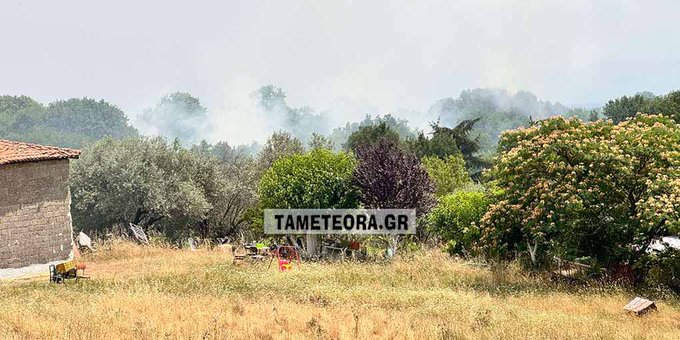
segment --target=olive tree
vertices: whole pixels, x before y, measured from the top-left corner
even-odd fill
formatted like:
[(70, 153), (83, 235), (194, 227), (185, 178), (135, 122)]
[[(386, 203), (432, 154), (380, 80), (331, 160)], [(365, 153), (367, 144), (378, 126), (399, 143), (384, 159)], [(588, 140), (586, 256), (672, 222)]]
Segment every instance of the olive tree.
[(114, 225), (132, 223), (160, 232), (172, 239), (192, 235), (203, 238), (225, 236), (244, 226), (247, 222), (243, 217), (244, 211), (255, 203), (255, 191), (249, 188), (243, 174), (237, 172), (231, 167), (228, 172), (214, 156), (184, 149), (176, 142), (170, 145), (160, 138), (149, 139), (133, 138), (122, 140), (105, 139), (84, 151), (82, 157), (73, 164), (70, 184), (73, 198), (72, 208), (74, 223), (78, 229), (94, 232), (103, 232)]

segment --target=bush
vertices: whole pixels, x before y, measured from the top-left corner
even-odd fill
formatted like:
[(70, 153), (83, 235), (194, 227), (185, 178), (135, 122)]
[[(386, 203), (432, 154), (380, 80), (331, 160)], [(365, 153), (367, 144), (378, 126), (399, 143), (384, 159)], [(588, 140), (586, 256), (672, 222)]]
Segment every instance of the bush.
[(452, 254), (459, 254), (468, 255), (471, 250), (474, 243), (479, 238), (480, 232), (477, 224), (488, 208), (488, 200), (484, 192), (477, 191), (459, 191), (442, 197), (439, 203), (430, 213), (427, 221), (428, 229), (446, 242), (446, 250)]
[(355, 168), (356, 161), (349, 154), (342, 152), (338, 154), (324, 148), (313, 150), (304, 154), (297, 154), (281, 158), (273, 163), (273, 166), (264, 173), (260, 181), (259, 190), (262, 208), (298, 209), (307, 208), (355, 208), (358, 203), (356, 190), (351, 182), (352, 174)]
[(651, 254), (638, 263), (638, 272), (642, 272), (646, 274), (644, 278), (644, 282), (647, 286), (654, 287), (666, 287), (680, 294), (680, 250), (674, 249), (670, 249), (663, 252)]
[(465, 160), (461, 154), (455, 154), (442, 159), (435, 156), (427, 156), (422, 158), (421, 161), (435, 187), (435, 194), (439, 197), (452, 193), (457, 190), (461, 189), (470, 184), (471, 180), (465, 166)]
[(527, 252), (536, 266), (539, 258), (557, 256), (566, 259), (591, 258), (596, 266), (611, 267), (620, 264), (632, 265), (648, 256), (647, 250), (651, 242), (658, 237), (680, 232), (680, 127), (668, 117), (639, 115), (616, 126), (607, 120), (586, 124), (577, 119), (553, 118), (539, 122), (532, 127), (508, 132), (503, 135), (499, 147), (500, 153), (490, 174), (501, 190), (496, 201), (482, 219), (482, 241), (490, 255), (506, 255), (521, 252)]

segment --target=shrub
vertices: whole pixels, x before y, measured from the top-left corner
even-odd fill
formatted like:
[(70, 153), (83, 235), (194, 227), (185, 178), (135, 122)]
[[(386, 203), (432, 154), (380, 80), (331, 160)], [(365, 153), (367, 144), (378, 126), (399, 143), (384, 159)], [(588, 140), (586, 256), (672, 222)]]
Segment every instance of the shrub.
[(651, 287), (666, 287), (680, 294), (680, 250), (674, 249), (669, 249), (665, 251), (651, 254), (642, 259), (637, 265), (638, 267), (638, 271), (646, 273), (644, 280), (645, 284)]
[(422, 158), (421, 161), (435, 187), (435, 194), (439, 197), (446, 195), (463, 188), (471, 183), (471, 179), (466, 170), (465, 162), (461, 154), (455, 154), (442, 159), (435, 156), (427, 156)]
[(499, 148), (500, 153), (490, 173), (501, 189), (496, 201), (482, 219), (482, 241), (489, 254), (500, 255), (527, 251), (535, 266), (546, 253), (571, 260), (588, 256), (598, 265), (607, 267), (619, 263), (631, 264), (645, 257), (651, 240), (680, 231), (680, 127), (668, 117), (640, 115), (618, 125), (605, 120), (586, 124), (577, 119), (553, 118), (539, 122), (532, 127), (508, 132), (503, 135)]
[(427, 220), (428, 230), (436, 235), (446, 242), (446, 250), (452, 254), (459, 254), (468, 255), (475, 241), (479, 238), (480, 232), (478, 227), (478, 223), (488, 208), (488, 200), (484, 192), (476, 191), (457, 191), (441, 198), (439, 203), (430, 213)]
[(334, 153), (328, 149), (319, 148), (304, 154), (296, 154), (279, 159), (264, 173), (260, 181), (259, 190), (262, 208), (279, 208), (283, 209), (296, 208), (354, 208), (357, 204), (357, 193), (351, 182), (351, 178), (356, 162), (348, 153)]
[[(273, 208), (285, 209), (300, 208), (320, 208), (324, 209), (343, 208), (355, 208), (358, 204), (358, 194), (351, 181), (356, 162), (351, 155), (343, 152), (335, 153), (325, 148), (318, 148), (303, 154), (296, 154), (278, 159), (273, 164), (263, 175), (259, 183), (260, 203), (262, 209)], [(307, 234), (306, 251), (311, 254), (315, 254), (318, 248), (316, 235)]]

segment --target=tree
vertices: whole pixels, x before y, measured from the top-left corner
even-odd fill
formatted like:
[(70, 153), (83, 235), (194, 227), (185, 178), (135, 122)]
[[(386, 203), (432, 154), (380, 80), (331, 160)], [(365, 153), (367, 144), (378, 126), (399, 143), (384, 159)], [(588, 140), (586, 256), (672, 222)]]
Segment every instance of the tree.
[(408, 121), (396, 118), (390, 114), (386, 114), (388, 115), (372, 117), (371, 115), (366, 115), (362, 121), (358, 122), (346, 123), (345, 126), (335, 128), (328, 138), (338, 147), (346, 145), (348, 140), (351, 135), (362, 127), (379, 125), (383, 123), (391, 130), (395, 132), (399, 135), (399, 139), (404, 140), (415, 138), (414, 130), (408, 126)]
[(443, 196), (437, 206), (428, 214), (427, 221), (428, 230), (439, 236), (444, 241), (446, 241), (446, 249), (449, 253), (467, 255), (471, 253), (473, 247), (480, 235), (478, 224), (482, 217), (486, 212), (488, 208), (489, 202), (484, 192), (459, 190), (453, 193)]
[(604, 116), (610, 118), (614, 123), (618, 123), (635, 116), (639, 112), (646, 112), (649, 105), (652, 99), (647, 95), (639, 93), (633, 96), (624, 96), (610, 101), (604, 106), (603, 111)]
[(555, 115), (562, 114), (569, 110), (563, 104), (540, 100), (532, 93), (525, 91), (519, 91), (513, 94), (503, 89), (478, 89), (463, 90), (457, 98), (447, 98), (441, 99), (434, 103), (429, 111), (430, 115), (437, 117), (447, 126), (454, 126), (464, 121), (469, 120), (479, 119), (470, 134), (479, 138), (480, 153), (487, 154), (494, 152), (501, 133), (506, 130), (529, 126), (531, 118), (536, 119), (542, 119)]
[(650, 92), (641, 92), (631, 96), (625, 96), (609, 101), (603, 109), (603, 114), (607, 117), (613, 120), (614, 123), (619, 123), (629, 118), (633, 117), (638, 113), (642, 113), (667, 116), (673, 119), (677, 122), (680, 122), (680, 90), (670, 92), (665, 95), (656, 96)]
[(31, 98), (26, 96), (6, 96), (0, 96), (0, 138), (20, 140), (25, 140), (19, 136), (30, 130), (36, 125), (41, 124), (44, 119), (44, 106)]
[(481, 221), (483, 236), (480, 243), (489, 251), (499, 254), (509, 254), (516, 251), (527, 252), (533, 264), (537, 265), (552, 255), (571, 260), (586, 258), (598, 265), (609, 266), (619, 263), (633, 264), (646, 257), (649, 245), (656, 237), (680, 232), (680, 127), (668, 117), (639, 115), (634, 118), (616, 125), (604, 120), (586, 124), (577, 119), (554, 118), (538, 122), (534, 126), (505, 133), (499, 147), (500, 154), (490, 174), (501, 189), (496, 200)]
[(199, 229), (202, 235), (210, 235), (225, 236), (247, 231), (253, 234), (260, 234), (260, 230), (253, 230), (254, 226), (251, 217), (251, 211), (256, 209), (257, 203), (257, 166), (252, 157), (239, 147), (232, 147), (226, 142), (219, 142), (213, 145), (204, 141), (192, 147), (191, 152), (201, 158), (203, 162), (210, 163), (216, 162), (217, 166), (206, 167), (208, 171), (196, 174), (200, 176), (198, 182), (211, 184), (213, 180), (218, 179), (213, 185), (206, 185), (205, 191), (209, 196), (213, 205), (206, 215), (204, 219), (199, 222)]
[(272, 111), (280, 109), (288, 110), (288, 107), (286, 103), (286, 95), (282, 88), (271, 85), (266, 85), (254, 92), (251, 96), (256, 102), (262, 108), (267, 111)]
[(324, 149), (332, 150), (334, 149), (334, 145), (332, 141), (328, 138), (322, 135), (315, 133), (313, 133), (310, 140), (308, 144), (308, 146), (310, 150), (323, 148)]
[[(321, 208), (325, 209), (346, 208), (356, 208), (358, 203), (356, 190), (352, 185), (351, 179), (356, 162), (351, 156), (345, 153), (334, 153), (329, 150), (320, 148), (312, 150), (304, 154), (295, 154), (284, 157), (276, 161), (262, 176), (259, 186), (259, 193), (262, 207), (268, 209)], [(316, 236), (308, 235), (307, 251), (312, 254), (316, 254)]]
[(137, 131), (128, 124), (127, 118), (123, 112), (115, 106), (102, 100), (97, 101), (89, 98), (62, 100), (51, 103), (46, 107), (31, 98), (24, 96), (0, 96), (0, 138), (66, 147), (81, 148), (106, 136), (120, 139), (126, 137), (138, 135)]
[(465, 168), (465, 162), (461, 154), (451, 155), (443, 159), (433, 156), (422, 157), (421, 161), (435, 187), (435, 194), (439, 197), (452, 193), (457, 190), (461, 189), (467, 185), (471, 184), (471, 180)]
[(659, 114), (673, 118), (676, 122), (680, 123), (680, 90), (677, 90), (662, 96), (654, 97), (648, 105), (644, 112), (652, 114)]
[(96, 100), (88, 98), (71, 98), (73, 99), (55, 101), (47, 106), (45, 114), (47, 125), (63, 133), (78, 134), (86, 136), (93, 141), (99, 140), (104, 137), (110, 137), (117, 139), (134, 136), (138, 134), (136, 130), (128, 125), (128, 120), (124, 112), (117, 107), (103, 100)]
[(259, 153), (257, 157), (258, 168), (262, 172), (271, 167), (275, 161), (281, 158), (296, 154), (300, 154), (304, 152), (304, 148), (301, 141), (287, 132), (280, 131), (272, 134), (268, 139), (263, 148)]
[(254, 166), (254, 162), (253, 158), (242, 145), (236, 146), (234, 147), (230, 146), (228, 142), (220, 141), (213, 145), (204, 140), (203, 140), (198, 144), (192, 146), (191, 151), (197, 153), (216, 157), (219, 161), (221, 165), (231, 171), (231, 170), (235, 171), (241, 168)]
[(150, 135), (158, 135), (167, 137), (171, 139), (178, 138), (183, 144), (188, 145), (198, 142), (208, 129), (208, 122), (207, 109), (201, 105), (199, 99), (185, 92), (175, 92), (161, 98), (160, 102), (152, 108), (144, 110), (139, 119), (139, 123)]
[(323, 114), (319, 115), (314, 113), (313, 109), (308, 106), (304, 106), (296, 108), (289, 107), (286, 101), (286, 95), (282, 88), (271, 85), (261, 87), (250, 96), (255, 102), (256, 106), (270, 119), (277, 122), (282, 130), (290, 133), (295, 137), (303, 141), (308, 141), (311, 137), (313, 133), (320, 133), (327, 131), (326, 118)]
[(347, 141), (342, 147), (346, 150), (356, 151), (357, 148), (363, 145), (368, 145), (373, 144), (382, 139), (388, 139), (396, 143), (398, 143), (400, 139), (398, 134), (394, 131), (383, 121), (376, 125), (369, 125), (361, 127), (350, 135)]
[[(427, 172), (413, 153), (401, 149), (394, 140), (382, 139), (373, 144), (363, 144), (358, 147), (356, 152), (358, 163), (353, 175), (353, 182), (360, 192), (360, 200), (364, 207), (376, 209), (416, 209), (417, 216), (422, 216), (430, 210), (434, 203), (434, 187), (428, 176)], [(395, 255), (399, 239), (396, 235), (390, 239), (389, 247)]]
[(80, 160), (74, 163), (70, 182), (73, 200), (72, 208), (74, 223), (79, 229), (94, 232), (103, 232), (118, 224), (134, 223), (162, 233), (174, 240), (190, 235), (204, 238), (228, 235), (246, 223), (242, 216), (246, 209), (254, 203), (255, 195), (254, 190), (248, 190), (246, 181), (232, 172), (223, 171), (215, 157), (183, 149), (177, 141), (170, 145), (160, 138), (149, 139), (133, 138), (118, 141), (106, 138), (84, 151)]
[(430, 139), (422, 133), (415, 139), (406, 142), (408, 148), (414, 152), (419, 157), (434, 156), (443, 159), (453, 155), (463, 154), (462, 155), (470, 173), (477, 173), (483, 168), (489, 166), (488, 162), (478, 156), (480, 146), (478, 137), (472, 137), (471, 133), (473, 128), (479, 119), (463, 121), (453, 128), (449, 128), (442, 126), (437, 122), (431, 124), (432, 131)]

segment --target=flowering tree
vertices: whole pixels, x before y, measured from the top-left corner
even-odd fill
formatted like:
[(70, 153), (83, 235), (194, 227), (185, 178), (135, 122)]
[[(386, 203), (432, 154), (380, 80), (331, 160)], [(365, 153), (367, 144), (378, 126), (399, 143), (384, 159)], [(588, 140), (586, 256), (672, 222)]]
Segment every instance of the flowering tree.
[(505, 132), (499, 145), (499, 155), (490, 173), (502, 190), (481, 221), (482, 235), (481, 243), (488, 250), (502, 254), (514, 251), (527, 251), (534, 265), (550, 254), (573, 259), (587, 256), (599, 264), (606, 265), (633, 260), (645, 254), (651, 240), (662, 235), (680, 232), (680, 127), (668, 117), (640, 115), (631, 120), (615, 125), (608, 121), (584, 123), (577, 119), (552, 118), (540, 122), (528, 128)]

